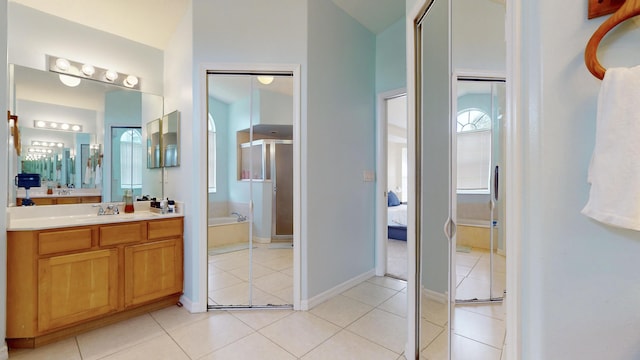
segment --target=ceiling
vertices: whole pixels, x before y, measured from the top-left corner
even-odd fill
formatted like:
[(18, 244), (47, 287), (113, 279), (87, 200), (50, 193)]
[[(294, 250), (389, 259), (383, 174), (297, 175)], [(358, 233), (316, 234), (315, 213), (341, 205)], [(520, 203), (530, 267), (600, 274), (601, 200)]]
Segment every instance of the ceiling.
[[(9, 0), (17, 3), (87, 26), (123, 37), (153, 47), (164, 50), (187, 9), (190, 0), (39, 0)], [(380, 33), (402, 17), (405, 13), (404, 0), (331, 0), (339, 7), (375, 34)]]
[(46, 13), (106, 32), (111, 33), (152, 47), (164, 50), (168, 44), (170, 39), (186, 11), (190, 0), (9, 0)]

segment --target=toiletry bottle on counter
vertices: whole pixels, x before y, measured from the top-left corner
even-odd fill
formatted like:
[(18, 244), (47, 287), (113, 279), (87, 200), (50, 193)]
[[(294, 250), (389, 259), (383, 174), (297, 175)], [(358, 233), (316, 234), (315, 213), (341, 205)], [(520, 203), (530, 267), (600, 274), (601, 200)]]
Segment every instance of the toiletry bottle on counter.
[(124, 209), (125, 213), (133, 213), (134, 211), (133, 199), (132, 190), (130, 189), (126, 189), (124, 195), (125, 208)]

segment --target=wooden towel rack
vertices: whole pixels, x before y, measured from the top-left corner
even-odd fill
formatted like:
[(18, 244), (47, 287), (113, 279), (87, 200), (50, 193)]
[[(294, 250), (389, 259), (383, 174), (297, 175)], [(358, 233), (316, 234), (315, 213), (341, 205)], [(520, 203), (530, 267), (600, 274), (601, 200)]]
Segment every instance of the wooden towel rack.
[(585, 62), (588, 69), (594, 76), (603, 80), (606, 70), (600, 63), (597, 58), (597, 50), (600, 42), (609, 31), (619, 24), (630, 18), (640, 15), (640, 0), (626, 0), (624, 4), (612, 15), (606, 20), (600, 26), (594, 33), (587, 44), (585, 51)]

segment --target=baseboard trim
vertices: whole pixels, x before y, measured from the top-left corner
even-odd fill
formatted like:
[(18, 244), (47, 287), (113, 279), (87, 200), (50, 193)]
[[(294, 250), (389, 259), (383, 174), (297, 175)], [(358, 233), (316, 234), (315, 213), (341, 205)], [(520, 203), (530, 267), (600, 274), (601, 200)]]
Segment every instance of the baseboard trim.
[(448, 301), (448, 292), (442, 293), (427, 289), (423, 286), (421, 286), (421, 294), (428, 299), (436, 301), (440, 303), (446, 304)]
[(305, 311), (309, 310), (327, 300), (359, 284), (375, 275), (375, 269), (372, 269), (364, 273), (342, 283), (309, 299), (305, 300), (301, 300), (301, 310)]
[(195, 303), (193, 302), (188, 298), (183, 295), (180, 298), (180, 302), (183, 306), (185, 309), (191, 313), (198, 313), (205, 312), (207, 311), (206, 307), (202, 307), (201, 308), (200, 303)]
[(6, 343), (6, 341), (3, 346), (0, 349), (0, 360), (6, 360), (9, 358), (8, 353), (8, 347)]

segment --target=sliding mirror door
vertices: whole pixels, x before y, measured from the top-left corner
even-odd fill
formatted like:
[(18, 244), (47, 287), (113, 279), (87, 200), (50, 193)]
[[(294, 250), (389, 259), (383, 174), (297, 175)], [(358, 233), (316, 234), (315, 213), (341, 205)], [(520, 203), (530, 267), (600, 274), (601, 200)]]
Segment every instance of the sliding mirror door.
[(224, 308), (289, 307), (293, 304), (293, 170), (293, 83), (291, 74), (242, 74), (209, 72), (208, 77), (208, 115), (207, 120), (208, 142), (208, 304), (210, 309)]
[(430, 359), (447, 359), (449, 355), (450, 331), (450, 280), (451, 238), (455, 231), (455, 215), (452, 188), (452, 170), (451, 166), (452, 150), (452, 132), (450, 118), (450, 90), (451, 86), (450, 69), (450, 34), (449, 0), (434, 0), (415, 27), (416, 65), (416, 138), (416, 228), (417, 280), (416, 284), (419, 320), (417, 327), (418, 350), (421, 356)]

